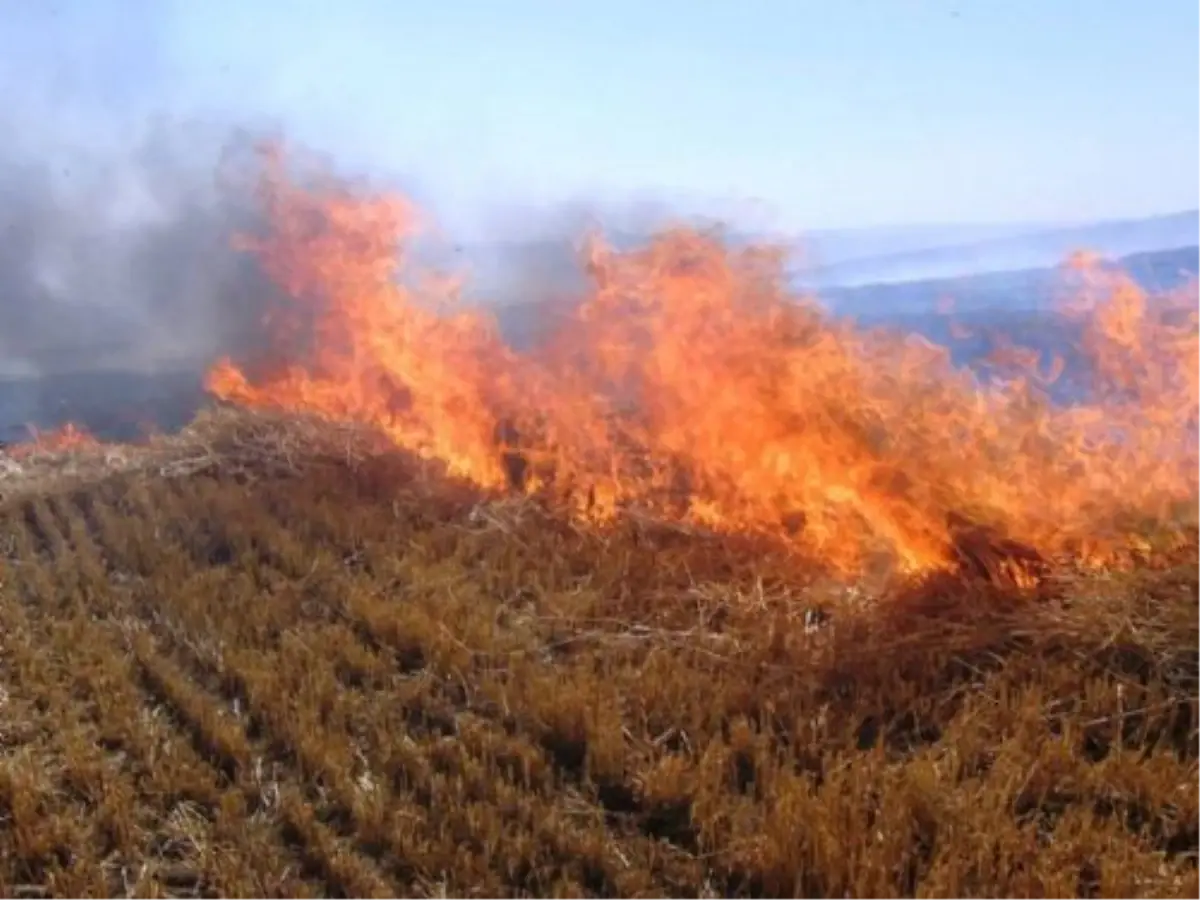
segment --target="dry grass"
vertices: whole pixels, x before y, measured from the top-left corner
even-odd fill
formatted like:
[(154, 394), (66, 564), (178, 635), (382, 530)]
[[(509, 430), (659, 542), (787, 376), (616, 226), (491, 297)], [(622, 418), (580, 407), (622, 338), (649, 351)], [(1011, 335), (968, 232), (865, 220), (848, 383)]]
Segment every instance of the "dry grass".
[[(532, 503), (483, 498), (410, 460), (374, 455), (368, 435), (218, 412), (142, 451), (96, 450), (11, 464), (0, 486), (0, 895), (74, 895), (1020, 895), (1197, 896), (1197, 575), (1195, 539), (1159, 550), (1134, 574), (1080, 577), (1058, 572), (1039, 592), (1002, 589), (964, 578), (939, 578), (870, 600), (824, 582), (776, 547), (670, 529), (634, 518), (606, 531), (570, 525)], [(807, 628), (805, 613), (819, 607), (833, 615), (828, 628)]]

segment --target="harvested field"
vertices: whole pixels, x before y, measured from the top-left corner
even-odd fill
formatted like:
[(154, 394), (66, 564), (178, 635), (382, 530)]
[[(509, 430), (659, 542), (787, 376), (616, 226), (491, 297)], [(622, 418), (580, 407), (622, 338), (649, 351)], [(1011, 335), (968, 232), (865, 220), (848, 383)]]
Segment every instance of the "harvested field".
[[(726, 246), (718, 236), (674, 228), (627, 252), (592, 240), (580, 260), (589, 287), (538, 348), (508, 348), (486, 313), (457, 306), (457, 279), (403, 267), (416, 220), (404, 199), (336, 179), (297, 177), (278, 148), (266, 148), (258, 176), (262, 232), (238, 238), (276, 285), (261, 353), (216, 361), (204, 378), (209, 395), (235, 407), (206, 412), (180, 434), (132, 446), (99, 444), (79, 429), (51, 433), (0, 457), (0, 893), (26, 897), (84, 895), (1197, 896), (1198, 799), (1197, 336), (1195, 289), (1152, 298), (1126, 276), (1082, 254), (1063, 267), (1081, 352), (1073, 365), (994, 335), (985, 372), (956, 369), (948, 348), (829, 317), (790, 290), (776, 249)], [(1063, 377), (1079, 401), (1054, 404), (1049, 389)]]
[(536, 501), (483, 494), (401, 454), (366, 454), (361, 435), (225, 412), (141, 451), (95, 448), (12, 462), (0, 478), (0, 891), (5, 896), (417, 895), (762, 896), (958, 895), (1197, 896), (1197, 550), (1194, 530), (1158, 544), (1151, 535), (1136, 571), (1081, 574), (1055, 569), (1030, 589), (942, 573), (866, 595), (817, 577), (780, 546), (628, 518), (590, 527), (557, 517)]

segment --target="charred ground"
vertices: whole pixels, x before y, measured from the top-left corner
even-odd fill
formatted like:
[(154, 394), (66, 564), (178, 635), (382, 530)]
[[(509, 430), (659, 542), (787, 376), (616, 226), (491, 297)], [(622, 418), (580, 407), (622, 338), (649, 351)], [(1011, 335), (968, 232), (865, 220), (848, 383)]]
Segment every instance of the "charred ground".
[(152, 452), (24, 462), (0, 483), (0, 893), (7, 895), (685, 895), (1195, 895), (1197, 891), (1197, 578), (1195, 534), (1148, 542), (1138, 571), (1084, 576), (1056, 569), (1035, 592), (996, 588), (962, 575), (929, 579), (869, 600), (833, 586), (777, 548), (633, 520), (603, 529), (572, 525), (533, 502), (483, 496), (405, 457), (360, 455), (351, 436), (323, 437), (242, 414), (212, 417)]

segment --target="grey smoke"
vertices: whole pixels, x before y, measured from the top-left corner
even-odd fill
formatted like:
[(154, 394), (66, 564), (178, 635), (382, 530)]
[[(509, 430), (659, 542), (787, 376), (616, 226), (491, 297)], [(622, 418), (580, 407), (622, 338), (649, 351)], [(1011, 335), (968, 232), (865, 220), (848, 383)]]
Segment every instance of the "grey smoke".
[(50, 374), (66, 371), (117, 368), (143, 370), (204, 365), (220, 354), (242, 354), (262, 337), (258, 321), (275, 291), (254, 260), (233, 247), (232, 236), (257, 227), (252, 187), (254, 133), (232, 129), (216, 138), (205, 129), (181, 127), (164, 121), (149, 129), (144, 139), (123, 154), (78, 152), (42, 157), (14, 148), (0, 148), (0, 363), (9, 373)]
[[(134, 418), (183, 421), (200, 401), (200, 374), (219, 356), (268, 365), (295, 354), (295, 346), (280, 346), (263, 326), (264, 312), (286, 301), (252, 256), (234, 248), (233, 236), (263, 227), (255, 195), (255, 146), (263, 137), (288, 136), (302, 110), (260, 110), (249, 88), (235, 113), (178, 72), (171, 43), (171, 4), (139, 0), (74, 4), (40, 0), (8, 0), (0, 32), (0, 251), (0, 440), (18, 439), (28, 420), (46, 427), (69, 418), (115, 435), (126, 433), (107, 422), (115, 409)], [(456, 247), (453, 233), (420, 244), (421, 258), (469, 276), (468, 299), (498, 308), (502, 329), (519, 343), (542, 329), (580, 292), (579, 241), (587, 227), (601, 223), (621, 243), (635, 242), (672, 214), (678, 204), (647, 201), (613, 205), (584, 199), (540, 208), (494, 208), (491, 214), (465, 213), (477, 225), (466, 246)], [(381, 180), (400, 189), (436, 218), (436, 199), (412, 181)], [(336, 155), (355, 156), (357, 150), (309, 127), (298, 132)]]
[[(106, 369), (149, 371), (204, 367), (220, 355), (259, 355), (273, 349), (261, 323), (265, 309), (284, 300), (251, 255), (234, 248), (233, 237), (263, 229), (255, 194), (258, 143), (279, 133), (270, 128), (190, 122), (161, 117), (140, 123), (137, 140), (114, 146), (25, 141), (0, 147), (0, 375), (40, 375)], [(580, 241), (588, 229), (603, 223), (606, 234), (620, 244), (636, 243), (669, 217), (668, 211), (645, 204), (622, 207), (574, 202), (558, 208), (520, 211), (484, 224), (484, 236), (461, 246), (450, 237), (425, 239), (416, 246), (422, 261), (468, 275), (467, 298), (498, 309), (503, 327), (514, 320), (504, 309), (568, 304), (581, 290)], [(399, 186), (421, 200), (419, 187), (410, 184)]]
[(169, 44), (169, 6), (143, 2), (78, 4), (15, 0), (6, 4), (0, 39), (0, 90), (7, 100), (0, 111), (0, 302), (0, 375), (49, 376), (70, 372), (119, 369), (148, 372), (197, 367), (224, 353), (243, 353), (260, 338), (257, 321), (272, 293), (254, 261), (233, 249), (231, 234), (256, 225), (253, 197), (245, 188), (253, 174), (251, 149), (259, 131), (237, 122), (198, 117), (177, 106), (179, 85), (173, 80)]

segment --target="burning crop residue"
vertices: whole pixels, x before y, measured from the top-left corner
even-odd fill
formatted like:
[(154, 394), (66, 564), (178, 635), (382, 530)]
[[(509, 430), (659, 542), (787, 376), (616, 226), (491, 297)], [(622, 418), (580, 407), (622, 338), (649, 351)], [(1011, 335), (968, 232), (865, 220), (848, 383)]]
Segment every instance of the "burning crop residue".
[(72, 422), (68, 422), (60, 426), (47, 430), (42, 430), (30, 425), (30, 440), (8, 447), (6, 452), (9, 457), (17, 461), (29, 459), (40, 454), (59, 454), (82, 448), (94, 447), (98, 444), (96, 438), (84, 428)]
[(847, 575), (885, 557), (901, 571), (922, 572), (955, 565), (963, 522), (1021, 546), (1032, 558), (1073, 557), (1105, 562), (1121, 551), (1136, 525), (1197, 501), (1197, 321), (1194, 289), (1178, 296), (1148, 297), (1133, 282), (1082, 257), (1072, 262), (1076, 301), (1062, 311), (1080, 322), (1088, 368), (1088, 400), (1069, 406), (1053, 405), (1044, 392), (1055, 365), (1012, 347), (996, 357), (989, 381), (951, 365), (947, 350), (907, 336), (835, 320), (787, 290), (780, 256), (768, 248), (731, 249), (712, 236), (684, 230), (663, 232), (644, 247), (622, 253), (593, 240), (584, 260), (591, 287), (577, 310), (536, 355), (507, 348), (486, 314), (447, 306), (456, 289), (442, 280), (401, 280), (404, 241), (413, 234), (414, 212), (402, 201), (337, 182), (300, 186), (278, 154), (268, 157), (261, 192), (270, 228), (248, 246), (295, 302), (274, 323), (301, 350), (275, 371), (251, 373), (226, 360), (211, 369), (207, 386), (217, 397), (248, 406), (290, 409), (374, 425), (402, 448), (445, 463), (449, 472), (486, 487), (547, 494), (601, 518), (631, 507), (724, 530), (778, 532)]

